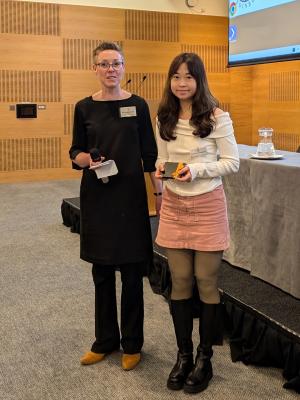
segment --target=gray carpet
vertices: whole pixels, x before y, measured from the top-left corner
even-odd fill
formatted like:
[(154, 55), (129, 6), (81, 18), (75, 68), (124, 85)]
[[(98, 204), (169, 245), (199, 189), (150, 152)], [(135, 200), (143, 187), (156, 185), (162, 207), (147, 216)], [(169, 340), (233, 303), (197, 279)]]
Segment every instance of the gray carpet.
[[(153, 294), (145, 279), (145, 343), (142, 363), (133, 371), (125, 372), (120, 367), (121, 353), (114, 353), (101, 363), (88, 367), (80, 366), (79, 359), (83, 352), (88, 350), (93, 340), (94, 327), (93, 322), (93, 287), (89, 265), (79, 259), (79, 235), (74, 234), (62, 224), (60, 209), (62, 198), (78, 197), (79, 181), (54, 181), (48, 182), (0, 185), (1, 210), (0, 215), (1, 237), (0, 241), (1, 273), (0, 295), (1, 313), (0, 336), (0, 398), (4, 400), (66, 400), (113, 399), (118, 400), (155, 399), (186, 399), (187, 395), (180, 392), (170, 392), (164, 384), (175, 359), (176, 347), (168, 308), (162, 297)], [(282, 389), (283, 380), (280, 370), (254, 367), (231, 362), (228, 344), (216, 348), (213, 360), (214, 376), (208, 389), (194, 398), (236, 400), (279, 399), (285, 400), (300, 398), (296, 394)], [(118, 294), (120, 285), (118, 272)]]

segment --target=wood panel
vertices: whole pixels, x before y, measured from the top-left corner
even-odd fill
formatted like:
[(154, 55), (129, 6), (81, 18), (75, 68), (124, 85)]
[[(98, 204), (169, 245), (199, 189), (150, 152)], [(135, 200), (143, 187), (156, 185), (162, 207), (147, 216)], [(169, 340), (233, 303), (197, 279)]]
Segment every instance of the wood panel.
[(79, 71), (63, 70), (61, 74), (62, 76), (61, 90), (62, 92), (62, 102), (68, 104), (73, 104), (85, 97), (89, 96), (99, 90), (99, 84), (95, 74), (92, 70), (88, 71)]
[(74, 179), (80, 179), (81, 176), (79, 171), (73, 170), (69, 166), (65, 168), (36, 169), (16, 171), (6, 172), (7, 171), (1, 172), (0, 170), (0, 183), (24, 182), (39, 181), (59, 180)]
[(300, 144), (300, 130), (296, 131), (298, 132), (283, 132), (275, 131), (273, 135), (273, 140), (275, 148), (295, 152), (299, 148)]
[(226, 102), (219, 101), (219, 108), (222, 109), (222, 110), (230, 113), (231, 112), (230, 107), (230, 103), (226, 103)]
[(261, 66), (252, 66), (252, 74), (253, 80), (252, 84), (253, 88), (252, 103), (252, 144), (256, 146), (259, 140), (258, 131), (259, 128), (265, 126), (273, 126), (272, 116), (269, 111), (269, 70), (267, 70)]
[(93, 58), (92, 54), (94, 50), (100, 42), (98, 40), (84, 39), (63, 39), (63, 69), (74, 69), (76, 70), (81, 69), (86, 70), (90, 70), (93, 63)]
[(238, 143), (252, 144), (252, 71), (251, 67), (236, 67), (230, 71), (230, 106), (231, 116), (233, 121), (236, 138)]
[(298, 60), (292, 62), (276, 63), (269, 66), (265, 65), (253, 67), (253, 127), (252, 140), (253, 144), (257, 144), (258, 140), (258, 128), (265, 126), (271, 126), (274, 130), (274, 143), (278, 148), (288, 150), (296, 150), (298, 147), (300, 131), (299, 124), (300, 113), (299, 70), (300, 64)]
[(61, 137), (46, 137), (42, 138), (30, 137), (32, 138), (10, 139), (11, 138), (4, 139), (0, 139), (0, 171), (4, 172), (17, 171), (17, 170), (21, 171), (34, 169), (57, 168), (61, 167)]
[(229, 104), (231, 100), (230, 99), (230, 83), (227, 75), (226, 74), (216, 73), (208, 73), (207, 76), (210, 89), (212, 93), (221, 103), (225, 103)]
[(155, 197), (153, 194), (153, 189), (149, 173), (145, 173), (146, 188), (147, 192), (148, 201), (149, 215), (154, 216), (152, 215), (156, 215), (155, 204)]
[(1, 34), (0, 45), (1, 58), (0, 59), (0, 69), (15, 70), (21, 71), (26, 70), (36, 71), (39, 70), (60, 70), (62, 67), (62, 51), (61, 38), (48, 36), (19, 35), (13, 34)]
[(153, 127), (154, 132), (155, 131), (155, 127), (156, 121), (157, 112), (159, 104), (159, 100), (148, 100), (147, 102), (148, 104), (151, 118)]
[(166, 73), (173, 58), (181, 52), (181, 48), (180, 43), (170, 43), (136, 40), (134, 41), (130, 40), (124, 42), (123, 48), (126, 58), (126, 67), (128, 71), (139, 73), (139, 72), (148, 73), (154, 72), (159, 73)]
[[(69, 150), (71, 145), (72, 139), (72, 135), (68, 135), (68, 136), (61, 137), (61, 168), (67, 168), (72, 169), (72, 164), (69, 155)], [(78, 177), (81, 175), (79, 172)]]
[(284, 71), (282, 72), (276, 72), (270, 73), (269, 78), (269, 101), (291, 102), (300, 101), (300, 71)]
[(178, 42), (178, 14), (172, 13), (154, 12), (135, 10), (125, 10), (125, 39), (134, 40), (159, 41), (160, 42)]
[(64, 104), (64, 135), (71, 135), (73, 130), (74, 109), (74, 104)]
[(179, 14), (179, 42), (184, 43), (196, 44), (223, 45), (227, 45), (228, 37), (228, 19), (224, 17), (204, 16), (183, 14)]
[(161, 98), (166, 79), (167, 74), (157, 73), (146, 73), (148, 74), (141, 73), (127, 72), (125, 75), (125, 79), (126, 83), (129, 79), (131, 79), (130, 83), (126, 85), (126, 89), (133, 93), (137, 94), (147, 99), (147, 101), (152, 100), (158, 100)]
[(61, 79), (59, 71), (37, 71), (21, 70), (23, 71), (15, 70), (0, 70), (0, 86), (1, 90), (0, 95), (0, 101), (5, 102), (59, 102), (61, 99)]
[[(300, 103), (298, 103), (298, 107), (291, 107), (287, 104), (281, 104), (283, 103), (277, 104), (271, 103), (265, 106), (269, 115), (267, 122), (267, 124), (263, 124), (263, 121), (259, 121), (261, 125), (257, 127), (265, 126), (269, 126), (276, 130), (286, 132), (290, 131), (293, 132), (300, 132), (299, 119), (300, 121)], [(258, 116), (263, 115), (260, 110), (256, 109), (256, 113)]]
[(0, 0), (0, 33), (10, 33), (38, 35), (54, 35), (58, 36), (60, 33), (59, 26), (60, 28), (59, 13), (59, 5), (42, 3), (22, 2), (7, 0)]
[(16, 110), (10, 111), (8, 103), (0, 103), (0, 138), (7, 138), (44, 137), (49, 137), (63, 134), (64, 130), (64, 108), (62, 103), (45, 103), (42, 104), (46, 106), (46, 110), (37, 110), (37, 118), (16, 119)]
[(93, 39), (110, 40), (117, 41), (125, 38), (125, 10), (117, 9), (113, 9), (98, 7), (71, 6), (67, 5), (61, 5), (60, 8), (61, 36), (65, 38)]
[(192, 52), (198, 54), (204, 63), (205, 67), (207, 73), (211, 72), (215, 72), (224, 73), (228, 72), (227, 63), (228, 47), (224, 45), (205, 45), (185, 44), (181, 44), (181, 52)]

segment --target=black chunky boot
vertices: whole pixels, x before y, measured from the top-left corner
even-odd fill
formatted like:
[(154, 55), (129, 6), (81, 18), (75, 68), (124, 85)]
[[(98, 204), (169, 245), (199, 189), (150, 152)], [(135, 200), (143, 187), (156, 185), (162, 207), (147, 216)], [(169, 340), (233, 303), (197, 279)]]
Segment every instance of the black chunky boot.
[(204, 349), (199, 346), (197, 350), (197, 355), (195, 361), (195, 365), (193, 369), (188, 376), (184, 384), (184, 392), (189, 393), (198, 393), (206, 389), (213, 375), (212, 366), (210, 359), (211, 359), (213, 353), (212, 348)]
[(176, 363), (170, 373), (167, 382), (167, 387), (172, 390), (181, 390), (187, 377), (194, 365), (193, 362), (193, 353), (184, 353), (178, 352), (177, 356), (177, 360)]
[(193, 367), (193, 345), (192, 340), (193, 316), (192, 299), (185, 299), (183, 300), (171, 300), (171, 312), (175, 331), (178, 348), (177, 360), (169, 375), (167, 382), (167, 387), (172, 390), (181, 390), (186, 379)]
[(210, 360), (213, 354), (212, 346), (216, 340), (216, 336), (218, 333), (215, 329), (218, 324), (217, 318), (219, 317), (221, 304), (210, 304), (202, 303), (200, 313), (200, 323), (199, 327), (200, 339), (200, 343), (197, 349), (197, 355), (195, 361), (195, 366), (188, 376), (184, 384), (184, 392), (189, 393), (198, 393), (206, 389), (213, 375), (212, 365)]

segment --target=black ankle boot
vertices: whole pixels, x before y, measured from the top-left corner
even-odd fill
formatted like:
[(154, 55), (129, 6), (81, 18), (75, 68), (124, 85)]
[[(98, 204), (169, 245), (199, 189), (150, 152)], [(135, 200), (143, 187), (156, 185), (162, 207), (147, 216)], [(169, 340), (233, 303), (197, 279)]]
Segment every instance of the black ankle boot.
[(210, 360), (212, 356), (212, 348), (203, 350), (200, 346), (197, 351), (197, 354), (194, 367), (188, 376), (184, 384), (184, 392), (189, 393), (198, 393), (205, 390), (208, 386), (209, 382), (213, 376), (212, 365)]
[(167, 388), (174, 390), (178, 390), (182, 389), (186, 378), (192, 369), (193, 367), (193, 344), (192, 340), (193, 320), (193, 316), (192, 299), (185, 299), (181, 300), (171, 300), (170, 306), (176, 337), (178, 349), (177, 361), (170, 373), (167, 382)]
[(206, 389), (213, 375), (211, 360), (213, 354), (212, 345), (214, 344), (221, 343), (222, 334), (221, 336), (219, 330), (221, 315), (221, 304), (207, 304), (201, 301), (199, 330), (200, 338), (200, 344), (197, 349), (197, 354), (194, 368), (188, 376), (184, 385), (184, 391), (187, 393), (197, 393)]
[(167, 382), (167, 387), (172, 390), (181, 390), (187, 377), (193, 368), (194, 364), (193, 363), (193, 354), (191, 353), (182, 353), (178, 352), (177, 359), (177, 361), (170, 373)]

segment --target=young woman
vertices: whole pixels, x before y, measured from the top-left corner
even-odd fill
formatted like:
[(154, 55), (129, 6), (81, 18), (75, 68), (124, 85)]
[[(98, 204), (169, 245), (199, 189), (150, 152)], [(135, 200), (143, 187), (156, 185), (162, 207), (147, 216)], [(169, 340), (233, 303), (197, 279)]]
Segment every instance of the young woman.
[[(206, 389), (212, 376), (211, 358), (213, 353), (212, 346), (215, 341), (216, 318), (219, 313), (220, 300), (217, 282), (218, 271), (222, 258), (223, 250), (229, 246), (229, 232), (225, 197), (221, 177), (239, 170), (239, 157), (231, 119), (228, 113), (218, 108), (218, 103), (209, 90), (205, 69), (202, 60), (195, 53), (182, 53), (175, 58), (171, 64), (162, 99), (158, 109), (157, 124), (157, 135), (158, 153), (156, 177), (162, 179), (166, 161), (185, 163), (175, 179), (165, 180), (158, 233), (156, 243), (166, 249), (172, 280), (171, 311), (178, 348), (177, 361), (170, 374), (167, 383), (169, 389), (177, 390), (183, 388), (186, 393), (196, 393)], [(193, 359), (193, 344), (192, 340), (193, 320), (192, 299), (194, 276), (196, 281), (201, 302), (200, 321), (199, 326), (200, 340), (195, 361)]]
[[(152, 243), (144, 173), (149, 171), (155, 192), (160, 191), (154, 178), (157, 149), (148, 108), (145, 100), (122, 89), (120, 84), (125, 71), (123, 54), (118, 45), (110, 42), (103, 42), (93, 51), (94, 60), (93, 69), (101, 86), (101, 90), (78, 102), (75, 107), (73, 141), (70, 152), (74, 168), (83, 169), (80, 194), (80, 254), (82, 259), (92, 264), (92, 271), (95, 288), (95, 333), (96, 339), (91, 348), (80, 360), (84, 366), (104, 360), (105, 356), (122, 346), (124, 352), (122, 356), (122, 366), (124, 370), (133, 369), (140, 361), (143, 342), (143, 321), (144, 315), (143, 292), (143, 275), (148, 261), (152, 256)], [(98, 166), (104, 160), (115, 160), (119, 174), (110, 177), (107, 183), (97, 178), (95, 171), (91, 167)], [(122, 284), (121, 307), (121, 329), (118, 325), (115, 280), (115, 266), (120, 268)], [(93, 157), (96, 153), (98, 160)]]

